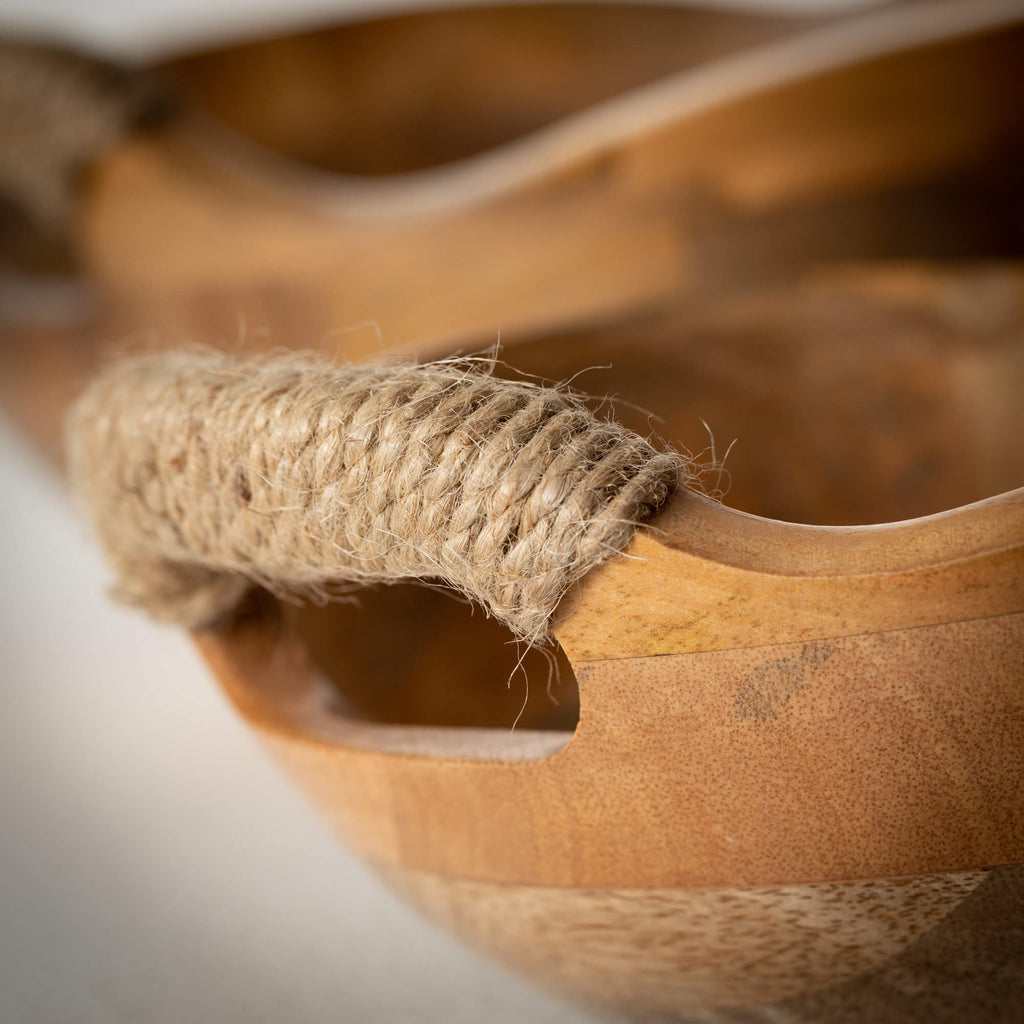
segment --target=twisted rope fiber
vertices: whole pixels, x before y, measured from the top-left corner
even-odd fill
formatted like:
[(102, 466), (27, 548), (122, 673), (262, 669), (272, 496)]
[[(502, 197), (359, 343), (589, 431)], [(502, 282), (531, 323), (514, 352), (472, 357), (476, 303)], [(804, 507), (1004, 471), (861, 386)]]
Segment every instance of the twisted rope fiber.
[(156, 83), (140, 72), (64, 49), (0, 37), (0, 175), (0, 194), (42, 230), (66, 229), (73, 212), (76, 189), (81, 172), (116, 141), (131, 131), (159, 123), (172, 112), (173, 102)]
[(178, 352), (117, 362), (94, 380), (76, 402), (68, 421), (68, 456), (71, 481), (119, 576), (116, 596), (161, 618), (197, 628), (213, 624), (235, 606), (254, 582), (278, 592), (315, 591), (334, 581), (442, 580), (470, 596), (528, 641), (546, 639), (557, 603), (574, 581), (628, 543), (637, 525), (665, 501), (683, 465), (678, 454), (656, 451), (647, 441), (616, 423), (599, 420), (574, 396), (549, 388), (495, 379), (467, 361), (337, 368), (296, 354), (237, 361), (223, 354)]

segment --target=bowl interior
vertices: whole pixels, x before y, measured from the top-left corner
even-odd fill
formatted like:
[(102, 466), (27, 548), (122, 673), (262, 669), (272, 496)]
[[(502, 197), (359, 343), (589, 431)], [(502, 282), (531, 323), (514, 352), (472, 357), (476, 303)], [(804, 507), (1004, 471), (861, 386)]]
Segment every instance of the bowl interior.
[(577, 389), (607, 398), (616, 419), (693, 454), (700, 472), (695, 485), (743, 511), (783, 521), (823, 525), (855, 525), (896, 522), (954, 508), (1024, 485), (1024, 277), (1019, 270), (977, 265), (939, 270), (913, 266), (838, 267), (808, 276), (797, 288), (730, 293), (674, 310), (521, 345), (507, 353), (518, 369), (556, 381), (572, 379)]
[[(623, 322), (520, 343), (505, 353), (519, 370), (572, 385), (623, 422), (693, 453), (697, 465), (694, 485), (747, 512), (793, 522), (833, 525), (883, 523), (922, 516), (968, 503), (1024, 485), (1024, 271), (995, 264), (939, 268), (905, 265), (851, 267), (810, 276), (801, 287), (737, 292)], [(505, 629), (447, 594), (411, 584), (360, 591), (349, 603), (291, 610), (292, 621), (314, 658), (347, 699), (347, 714), (379, 722), (509, 728), (517, 719), (520, 728), (572, 730), (579, 716), (579, 697), (571, 667), (561, 652), (521, 652)]]

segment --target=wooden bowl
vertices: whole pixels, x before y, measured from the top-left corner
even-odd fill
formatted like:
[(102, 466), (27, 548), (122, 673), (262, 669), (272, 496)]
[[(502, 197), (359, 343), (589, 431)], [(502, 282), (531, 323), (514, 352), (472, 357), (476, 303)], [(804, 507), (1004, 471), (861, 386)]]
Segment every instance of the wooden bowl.
[[(620, 345), (609, 388), (656, 411), (667, 396), (668, 436), (700, 410), (716, 425), (757, 421), (730, 458), (738, 501), (819, 521), (852, 516), (900, 517), (971, 500), (950, 512), (873, 526), (802, 526), (741, 512), (682, 491), (624, 554), (590, 576), (559, 610), (560, 682), (548, 700), (548, 667), (539, 655), (525, 667), (530, 696), (513, 730), (525, 690), (509, 635), (445, 596), (410, 586), (370, 591), (354, 605), (294, 609), (258, 603), (227, 632), (198, 634), (199, 647), (237, 706), (351, 847), (415, 905), (473, 945), (575, 997), (645, 1016), (762, 1008), (764, 1020), (1011, 1020), (1024, 992), (1020, 925), (1024, 908), (1024, 488), (972, 502), (1024, 477), (1024, 277), (938, 280), (919, 273), (902, 282), (848, 281), (806, 294), (748, 296), (719, 308), (558, 339), (516, 353), (532, 370)], [(948, 310), (1001, 290), (1015, 313), (966, 330)], [(742, 472), (742, 449), (761, 474)]]
[[(323, 135), (323, 104), (238, 110), (234, 75), (267, 58), (303, 65), (305, 42), (179, 61), (171, 69), (196, 101), (256, 142), (242, 143), (192, 118), (125, 141), (96, 164), (74, 236), (93, 291), (78, 319), (7, 322), (2, 350), (4, 400), (41, 439), (53, 438), (65, 402), (95, 363), (142, 330), (152, 346), (194, 340), (311, 347), (361, 360), (387, 344), (424, 355), (489, 344), (500, 329), (518, 368), (556, 380), (611, 362), (578, 386), (621, 397), (616, 416), (683, 446), (706, 455), (705, 495), (682, 491), (620, 556), (587, 578), (559, 609), (556, 654), (523, 659), (530, 700), (508, 634), (436, 592), (395, 586), (329, 609), (282, 607), (259, 595), (230, 628), (196, 636), (201, 650), (238, 707), (351, 846), (425, 913), (533, 978), (591, 1002), (658, 1019), (809, 1021), (1016, 1020), (1024, 995), (1024, 364), (1019, 161), (1024, 125), (1017, 87), (1024, 36), (1013, 4), (917, 5), (765, 46), (602, 100), (607, 78), (574, 73), (573, 108), (508, 120), (523, 136), (479, 155), (479, 133), (440, 156), (403, 146), (355, 166), (364, 147), (313, 155), (302, 147)], [(523, 77), (508, 108), (529, 111)], [(397, 175), (356, 181), (336, 169)]]
[[(98, 152), (68, 225), (67, 253), (89, 288), (3, 287), (0, 398), (46, 448), (57, 449), (59, 414), (91, 368), (115, 351), (196, 342), (229, 346), (310, 348), (356, 360), (398, 350), (421, 356), (524, 340), (554, 329), (608, 321), (734, 288), (795, 283), (816, 267), (853, 261), (1009, 258), (1024, 250), (1018, 209), (1024, 117), (1016, 97), (1024, 36), (1019, 5), (1003, 0), (946, 0), (828, 22), (715, 14), (643, 5), (578, 5), (435, 12), (186, 55), (155, 69), (182, 97), (177, 113)], [(259, 92), (273, 81), (274, 102)]]

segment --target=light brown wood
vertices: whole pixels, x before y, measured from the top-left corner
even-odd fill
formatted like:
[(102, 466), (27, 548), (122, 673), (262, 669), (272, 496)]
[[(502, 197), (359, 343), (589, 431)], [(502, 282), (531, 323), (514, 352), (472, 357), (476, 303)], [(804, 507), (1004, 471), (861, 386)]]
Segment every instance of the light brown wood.
[[(241, 620), (230, 633), (196, 638), (218, 677), (274, 753), (351, 845), (424, 910), (468, 940), (564, 991), (640, 1013), (773, 1004), (774, 1020), (829, 1020), (847, 1004), (884, 1005), (885, 984), (872, 973), (896, 972), (920, 939), (939, 943), (945, 959), (916, 964), (907, 987), (932, 1001), (983, 932), (942, 924), (983, 877), (983, 867), (1024, 861), (1024, 491), (936, 520), (842, 535), (855, 541), (829, 552), (829, 576), (813, 577), (842, 608), (844, 579), (872, 587), (850, 603), (861, 610), (881, 598), (887, 621), (844, 621), (839, 630), (796, 642), (734, 637), (728, 649), (707, 649), (698, 630), (687, 653), (658, 653), (659, 631), (645, 632), (642, 613), (668, 620), (706, 599), (706, 632), (743, 600), (751, 627), (774, 626), (782, 637), (806, 612), (785, 590), (798, 576), (772, 575), (761, 552), (748, 559), (743, 580), (709, 581), (683, 567), (663, 588), (650, 583), (674, 567), (687, 528), (660, 549), (655, 531), (639, 536), (630, 555), (587, 579), (583, 596), (558, 631), (573, 659), (572, 624), (587, 615), (584, 635), (598, 636), (629, 616), (649, 656), (573, 660), (582, 706), (575, 734), (468, 732), (350, 722), (295, 631), (266, 613)], [(1004, 999), (1022, 990), (1024, 965), (1013, 945), (985, 936), (990, 948), (943, 1004), (944, 1019), (971, 1019), (985, 971), (998, 961)], [(958, 519), (968, 542), (956, 575), (937, 576), (924, 591), (889, 590), (879, 559), (891, 558), (895, 577), (928, 562)], [(665, 517), (682, 521), (692, 511), (701, 537), (710, 511), (706, 500), (681, 495)], [(807, 529), (742, 519), (748, 532), (759, 526), (781, 542)], [(372, 646), (403, 627), (399, 619), (362, 638)], [(959, 602), (956, 621), (943, 621), (949, 597)], [(717, 507), (717, 526), (741, 514)], [(930, 606), (935, 624), (920, 624)]]
[[(566, 731), (566, 705), (545, 716), (543, 664), (534, 665), (524, 733), (465, 727), (511, 722), (516, 708), (504, 686), (510, 669), (475, 652), (499, 646), (462, 615), (402, 593), (372, 596), (364, 609), (245, 618), (231, 635), (199, 638), (215, 671), (285, 765), (345, 838), (404, 895), (467, 940), (564, 992), (660, 1019), (730, 1019), (731, 1012), (773, 1021), (912, 1020), (924, 1005), (933, 1020), (1012, 1020), (1024, 989), (1024, 956), (1013, 939), (1024, 854), (1024, 492), (1018, 489), (924, 518), (870, 526), (810, 526), (770, 521), (683, 491), (635, 540), (628, 554), (591, 575), (565, 604), (556, 631), (579, 686), (579, 725)], [(794, 411), (760, 421), (754, 458), (786, 453), (756, 495), (735, 475), (743, 500), (801, 509), (808, 519), (834, 516), (830, 459), (839, 463), (859, 509), (886, 515), (1021, 480), (1019, 351), (1024, 310), (1012, 275), (885, 267), (847, 271), (794, 291), (749, 293), (656, 318), (562, 335), (517, 350), (531, 370), (549, 375), (589, 351), (604, 362), (609, 335), (620, 337), (610, 389), (665, 414), (674, 434), (674, 410), (657, 403), (667, 367), (724, 416), (752, 400)], [(371, 700), (380, 652), (406, 635), (419, 651), (418, 628), (435, 637), (428, 656), (388, 662), (400, 681), (400, 698)], [(789, 488), (796, 429), (820, 431), (818, 484)], [(437, 698), (452, 679), (463, 715), (458, 733)], [(868, 438), (881, 408), (890, 434), (873, 450)], [(887, 482), (904, 478), (919, 484), (911, 495)], [(943, 453), (926, 475), (906, 472)], [(964, 321), (955, 309), (988, 311)]]
[[(578, 890), (468, 882), (388, 869), (383, 876), (425, 913), (520, 970), (587, 1003), (618, 1007), (639, 1017), (655, 1012), (692, 1020), (690, 1013), (709, 1007), (767, 1007), (763, 1014), (744, 1010), (746, 1020), (830, 1022), (845, 1009), (834, 991), (853, 984), (879, 1004), (880, 977), (895, 973), (892, 964), (911, 960), (923, 949), (941, 944), (963, 949), (974, 938), (954, 916), (965, 917), (962, 903), (981, 902), (992, 882), (986, 870), (880, 881), (798, 885), (767, 889), (668, 890), (662, 889)], [(961, 985), (950, 1008), (967, 1020), (980, 992)], [(1021, 912), (1020, 897), (1000, 911)], [(642, 964), (637, 962), (635, 947), (649, 951)], [(888, 1020), (884, 1005), (875, 1020)], [(825, 1004), (815, 1008), (807, 996)], [(1010, 877), (1020, 870), (1002, 869)]]
[[(228, 118), (243, 70), (269, 53), (257, 47), (180, 61), (164, 73), (179, 76), (194, 105), (163, 131), (130, 139), (100, 160), (91, 174), (74, 241), (91, 292), (69, 302), (67, 292), (4, 296), (0, 374), (4, 401), (51, 451), (60, 412), (91, 365), (123, 349), (200, 343), (261, 348), (285, 345), (356, 359), (399, 350), (424, 355), (519, 341), (558, 326), (597, 322), (735, 286), (794, 280), (821, 263), (899, 257), (919, 259), (1005, 255), (1020, 248), (1000, 211), (1019, 201), (1019, 177), (1012, 173), (1024, 142), (1024, 118), (1014, 97), (1023, 31), (1011, 4), (946, 4), (941, 19), (924, 10), (883, 12), (853, 23), (815, 28), (738, 18), (719, 20), (650, 9), (608, 11), (594, 35), (604, 70), (596, 73), (587, 49), (552, 41), (552, 60), (581, 91), (541, 109), (530, 95), (528, 69), (499, 89), (486, 58), (464, 72), (492, 83), (488, 95), (523, 112), (521, 135), (489, 151), (406, 174), (360, 178), (311, 168), (295, 133), (304, 125), (315, 143), (324, 136), (323, 101), (303, 92), (313, 123), (279, 110), (273, 126), (236, 125), (255, 141), (244, 142), (194, 112), (205, 107)], [(560, 20), (590, 16), (539, 10), (516, 30), (558, 41)], [(283, 55), (358, 43), (359, 28), (281, 46)], [(636, 58), (654, 35), (669, 37), (666, 20), (687, 46), (660, 46), (656, 82)], [(400, 97), (385, 91), (375, 111), (392, 124), (412, 116)], [(403, 22), (364, 30), (379, 40), (413, 38), (420, 29)], [(372, 91), (372, 61), (349, 81), (359, 97)], [(426, 152), (403, 155), (399, 164), (422, 167), (433, 158)], [(622, 43), (608, 50), (606, 36), (618, 33)], [(701, 65), (701, 57), (736, 55)]]
[[(375, 861), (453, 877), (528, 884), (603, 887), (762, 885), (884, 877), (958, 870), (1024, 859), (1024, 765), (1017, 728), (1023, 716), (1024, 535), (994, 567), (983, 554), (962, 561), (952, 588), (969, 592), (954, 621), (943, 621), (943, 581), (934, 584), (927, 600), (886, 593), (886, 573), (868, 577), (891, 606), (888, 623), (857, 623), (792, 643), (785, 633), (805, 610), (785, 593), (791, 578), (761, 575), (751, 597), (749, 578), (724, 586), (679, 572), (662, 589), (650, 582), (667, 568), (647, 552), (644, 561), (616, 561), (632, 570), (631, 589), (608, 585), (611, 569), (588, 579), (588, 631), (595, 635), (629, 615), (633, 632), (645, 632), (640, 608), (653, 620), (689, 617), (692, 595), (722, 595), (721, 605), (703, 613), (710, 631), (721, 608), (745, 600), (751, 643), (733, 637), (727, 649), (659, 653), (657, 628), (645, 634), (645, 656), (576, 659), (571, 639), (565, 645), (580, 685), (580, 723), (570, 743), (548, 760), (512, 764), (396, 756), (334, 742), (324, 688), (296, 635), (259, 619), (199, 640), (215, 670), (257, 724), (267, 729), (270, 743), (356, 849)], [(784, 640), (768, 642), (757, 630), (773, 624)], [(920, 622), (932, 602), (934, 625)], [(630, 555), (652, 540), (642, 534)]]
[[(478, 160), (378, 183), (313, 178), (230, 146), (186, 124), (155, 139), (124, 146), (97, 170), (83, 228), (83, 244), (94, 275), (134, 323), (162, 335), (187, 336), (201, 322), (204, 336), (238, 337), (239, 319), (293, 345), (317, 345), (364, 357), (385, 345), (424, 348), (518, 336), (541, 327), (613, 315), (728, 280), (778, 274), (820, 256), (853, 258), (906, 245), (908, 217), (916, 220), (915, 245), (928, 246), (927, 223), (951, 212), (946, 196), (930, 211), (910, 203), (904, 189), (925, 179), (952, 187), (968, 167), (979, 173), (1020, 144), (1024, 129), (1018, 105), (1009, 100), (1020, 44), (1018, 29), (1007, 28), (913, 49), (862, 60), (790, 81), (780, 67), (778, 85), (735, 98), (681, 75), (676, 98), (657, 91), (615, 101), (577, 126), (572, 119)], [(813, 203), (814, 226), (795, 224), (792, 245), (778, 222), (771, 225), (775, 248), (769, 261), (748, 257), (766, 223)], [(890, 200), (860, 209), (850, 199), (880, 192)], [(944, 114), (953, 102), (971, 112), (953, 120)], [(879, 119), (880, 97), (900, 96)]]
[(930, 519), (887, 528), (799, 527), (746, 517), (699, 497), (687, 496), (673, 503), (629, 551), (634, 561), (617, 560), (593, 576), (556, 633), (574, 662), (679, 654), (815, 640), (996, 616), (1020, 610), (1022, 584), (1021, 533), (1024, 528), (1024, 489)]

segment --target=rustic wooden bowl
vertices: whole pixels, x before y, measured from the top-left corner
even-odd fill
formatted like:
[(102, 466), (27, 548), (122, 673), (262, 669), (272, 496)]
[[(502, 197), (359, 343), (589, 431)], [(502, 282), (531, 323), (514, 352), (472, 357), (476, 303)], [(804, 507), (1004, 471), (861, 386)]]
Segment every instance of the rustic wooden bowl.
[[(0, 396), (44, 445), (57, 447), (55, 405), (65, 405), (89, 370), (112, 351), (196, 341), (234, 346), (315, 348), (356, 360), (398, 350), (424, 355), (529, 338), (554, 327), (600, 322), (734, 287), (794, 282), (819, 265), (882, 259), (978, 259), (1020, 254), (1021, 226), (1005, 213), (1019, 203), (1024, 117), (1017, 97), (1024, 36), (1019, 5), (1008, 0), (916, 4), (829, 23), (717, 15), (639, 5), (579, 5), (437, 13), (328, 30), (183, 57), (157, 69), (184, 97), (176, 115), (97, 154), (68, 234), (88, 294), (3, 288)], [(275, 101), (259, 92), (272, 81)]]
[[(530, 700), (511, 732), (525, 689), (507, 633), (436, 593), (406, 586), (367, 593), (357, 605), (296, 609), (258, 603), (228, 631), (197, 635), (199, 646), (235, 703), (347, 842), (415, 905), (477, 947), (574, 996), (644, 1016), (763, 1008), (764, 1020), (1011, 1020), (1024, 988), (1024, 488), (934, 515), (875, 526), (801, 526), (740, 512), (682, 491), (624, 554), (591, 575), (563, 607), (555, 631), (563, 653), (557, 706), (545, 694), (549, 671), (540, 656), (527, 666)], [(750, 297), (704, 313), (704, 339), (691, 316), (618, 328), (622, 395), (647, 403), (681, 380), (677, 420), (707, 409), (715, 423), (765, 414), (741, 443), (763, 467), (757, 498), (736, 461), (736, 498), (827, 522), (848, 507), (880, 516), (952, 504), (1024, 479), (1024, 286), (994, 277), (959, 292), (969, 303), (1001, 282), (1016, 311), (1011, 320), (963, 331), (943, 301), (937, 316), (912, 281), (897, 289), (887, 276), (888, 302), (845, 284), (812, 296)], [(563, 346), (607, 355), (611, 330), (520, 350), (537, 369)], [(664, 344), (685, 321), (690, 344)], [(948, 303), (957, 288), (930, 281)]]
[[(359, 360), (378, 351), (377, 335), (421, 354), (489, 343), (500, 328), (519, 368), (556, 380), (611, 361), (615, 372), (583, 378), (585, 390), (622, 396), (615, 415), (644, 429), (650, 411), (666, 439), (700, 453), (709, 423), (719, 447), (702, 483), (735, 507), (683, 490), (622, 555), (588, 577), (559, 610), (552, 693), (543, 655), (525, 658), (529, 701), (506, 633), (435, 592), (394, 586), (329, 609), (283, 606), (260, 595), (229, 629), (197, 635), (199, 646), (237, 706), (353, 848), (428, 915), (534, 978), (597, 1004), (660, 1019), (811, 1021), (1016, 1020), (1024, 992), (1024, 302), (1021, 249), (1019, 160), (1024, 124), (1017, 88), (1023, 35), (1014, 5), (989, 2), (898, 10), (807, 40), (778, 43), (643, 88), (542, 129), (481, 155), (424, 171), (435, 155), (403, 151), (361, 168), (335, 152), (315, 159), (347, 169), (408, 171), (374, 183), (314, 174), (188, 119), (118, 145), (96, 166), (76, 234), (96, 303), (71, 325), (22, 322), (4, 329), (4, 399), (42, 439), (53, 436), (62, 406), (86, 371), (134, 332), (233, 343), (242, 316), (248, 345), (315, 346)], [(305, 128), (232, 108), (233, 76), (248, 61), (309, 52), (298, 45), (180, 61), (171, 72), (215, 113), (260, 143), (313, 160), (301, 143), (324, 133), (317, 103)], [(594, 78), (579, 106), (607, 86)]]

